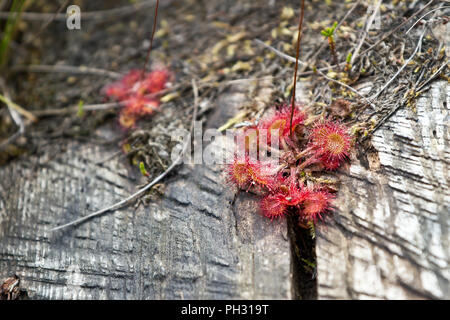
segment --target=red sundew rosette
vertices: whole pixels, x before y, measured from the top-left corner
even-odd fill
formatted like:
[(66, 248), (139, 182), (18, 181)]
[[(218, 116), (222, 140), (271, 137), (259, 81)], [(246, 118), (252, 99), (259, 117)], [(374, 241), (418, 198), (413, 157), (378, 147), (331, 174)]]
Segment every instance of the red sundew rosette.
[(341, 124), (327, 120), (314, 126), (310, 136), (310, 146), (314, 152), (314, 157), (318, 159), (323, 164), (326, 169), (331, 170), (337, 169), (348, 156), (351, 148), (351, 137), (348, 133), (348, 128)]
[[(267, 144), (270, 145), (272, 137), (272, 130), (277, 130), (279, 136), (280, 142), (286, 139), (290, 136), (291, 132), (290, 123), (291, 115), (291, 111), (290, 107), (285, 104), (281, 106), (279, 111), (277, 111), (271, 115), (264, 117), (260, 122), (257, 127), (259, 130), (267, 132)], [(301, 106), (298, 104), (296, 104), (294, 110), (292, 122), (292, 131), (298, 130), (303, 124), (306, 118), (306, 114), (301, 110)]]
[(247, 158), (243, 161), (239, 161), (236, 157), (233, 162), (227, 166), (228, 182), (236, 185), (240, 189), (244, 189), (250, 185), (250, 179), (251, 179), (249, 171), (249, 163)]
[(228, 181), (236, 185), (240, 189), (248, 191), (252, 187), (257, 187), (262, 190), (269, 191), (274, 190), (276, 186), (276, 171), (277, 169), (276, 164), (269, 162), (263, 162), (245, 157), (245, 159), (241, 160), (237, 158), (234, 159), (233, 163), (229, 164), (227, 168), (228, 177)]
[(151, 115), (159, 109), (160, 102), (158, 98), (147, 96), (159, 92), (166, 88), (168, 81), (174, 76), (167, 70), (162, 68), (145, 74), (142, 70), (132, 70), (126, 74), (119, 80), (104, 87), (103, 92), (108, 98), (118, 100), (123, 106), (119, 116), (119, 123), (123, 128), (127, 129), (135, 127), (136, 123), (141, 117)]
[(333, 195), (326, 191), (322, 190), (312, 191), (304, 201), (303, 204), (303, 209), (300, 214), (308, 221), (316, 223), (320, 218), (322, 221), (322, 214), (332, 210), (331, 203), (335, 198)]
[(153, 114), (159, 107), (159, 101), (154, 99), (148, 98), (144, 96), (138, 95), (134, 95), (127, 99), (124, 103), (124, 109), (126, 113), (134, 115), (138, 117), (149, 115)]
[(168, 83), (173, 77), (172, 73), (166, 69), (161, 68), (144, 74), (142, 70), (132, 70), (126, 74), (119, 80), (104, 87), (103, 92), (108, 98), (114, 99), (123, 102), (131, 96), (140, 95), (144, 96), (148, 94), (157, 93), (165, 89)]
[(128, 98), (134, 86), (139, 80), (143, 71), (137, 70), (132, 70), (126, 74), (120, 79), (104, 87), (103, 92), (108, 98), (117, 100), (122, 101)]
[(303, 187), (298, 187), (295, 183), (291, 182), (289, 188), (280, 188), (276, 193), (270, 194), (263, 198), (260, 203), (260, 207), (263, 214), (267, 217), (272, 219), (281, 217), (285, 215), (289, 207), (295, 207), (300, 209), (300, 207), (309, 196), (311, 191)]
[(143, 82), (147, 93), (156, 93), (161, 91), (165, 89), (167, 85), (167, 83), (171, 80), (173, 76), (172, 75), (168, 70), (164, 69), (157, 69), (147, 74)]
[(273, 220), (284, 216), (287, 210), (288, 206), (280, 202), (278, 198), (278, 195), (274, 194), (269, 194), (261, 199), (260, 204), (261, 211), (264, 216)]
[(279, 168), (279, 164), (270, 160), (264, 161), (260, 161), (250, 160), (250, 166), (249, 170), (251, 178), (252, 185), (256, 186), (265, 191), (274, 192), (278, 187), (278, 183), (277, 179)]
[(119, 118), (119, 123), (123, 128), (127, 129), (135, 127), (136, 123), (141, 117), (153, 114), (159, 107), (159, 103), (157, 100), (153, 99), (146, 98), (145, 96), (135, 95), (130, 97), (124, 102), (124, 106), (120, 113)]

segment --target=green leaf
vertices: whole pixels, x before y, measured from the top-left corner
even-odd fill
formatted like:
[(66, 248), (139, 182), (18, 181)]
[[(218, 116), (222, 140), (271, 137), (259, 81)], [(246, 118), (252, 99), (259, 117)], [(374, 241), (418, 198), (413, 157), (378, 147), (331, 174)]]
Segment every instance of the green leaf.
[(330, 27), (324, 28), (326, 29), (321, 30), (321, 34), (326, 37), (333, 37), (334, 32), (338, 24), (337, 22), (338, 21), (334, 22), (331, 28)]
[(352, 58), (352, 53), (350, 52), (347, 57), (346, 60), (347, 63), (350, 63)]
[(315, 269), (316, 268), (316, 264), (313, 262), (303, 258), (301, 260), (307, 265), (311, 268)]
[(335, 30), (338, 24), (338, 23), (336, 20), (333, 24), (332, 28), (331, 29), (331, 30), (333, 34)]
[(140, 162), (139, 166), (140, 168), (141, 173), (145, 176), (148, 177), (150, 175), (147, 171), (143, 162)]
[(78, 104), (78, 109), (77, 116), (81, 118), (83, 117), (84, 113), (84, 103), (81, 99)]

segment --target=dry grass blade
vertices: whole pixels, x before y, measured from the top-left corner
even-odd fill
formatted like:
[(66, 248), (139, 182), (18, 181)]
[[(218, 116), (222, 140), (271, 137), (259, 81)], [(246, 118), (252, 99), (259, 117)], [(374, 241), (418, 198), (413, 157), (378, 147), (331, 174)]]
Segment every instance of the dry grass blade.
[(36, 116), (30, 112), (26, 110), (12, 101), (6, 97), (0, 94), (0, 101), (4, 103), (10, 108), (16, 111), (28, 119), (33, 122), (37, 122), (38, 120)]
[(83, 66), (54, 65), (28, 65), (26, 66), (17, 66), (12, 68), (10, 72), (19, 72), (52, 73), (68, 73), (75, 74), (92, 75), (107, 76), (114, 79), (117, 79), (123, 76), (122, 74), (115, 72), (107, 70), (102, 69)]

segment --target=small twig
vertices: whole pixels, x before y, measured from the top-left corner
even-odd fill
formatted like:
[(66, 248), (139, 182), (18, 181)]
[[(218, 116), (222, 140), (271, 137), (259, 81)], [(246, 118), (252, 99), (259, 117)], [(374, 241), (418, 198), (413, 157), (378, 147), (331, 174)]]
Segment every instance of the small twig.
[(372, 25), (375, 19), (375, 16), (379, 11), (382, 1), (383, 0), (379, 0), (375, 8), (373, 13), (369, 19), (365, 31), (364, 29), (364, 34), (353, 53), (352, 56), (350, 64), (353, 65), (355, 60), (358, 56), (360, 50), (363, 44)]
[[(89, 20), (100, 21), (112, 18), (112, 17), (116, 18), (123, 17), (133, 14), (141, 10), (152, 7), (155, 3), (156, 0), (149, 0), (134, 4), (113, 9), (87, 12), (83, 12), (81, 16), (81, 20)], [(21, 19), (31, 21), (47, 21), (51, 19), (54, 21), (58, 21), (65, 22), (67, 19), (67, 14), (63, 13), (55, 14), (51, 13), (23, 12)], [(0, 20), (8, 19), (10, 12), (0, 12)], [(171, 2), (168, 1), (165, 3), (169, 4)]]
[(414, 28), (417, 23), (421, 21), (424, 17), (433, 12), (443, 9), (450, 8), (450, 6), (441, 6), (441, 7), (431, 10), (422, 16), (407, 30), (405, 34), (407, 34)]
[(327, 76), (322, 72), (319, 70), (317, 70), (318, 73), (327, 80), (335, 83), (346, 88), (347, 89), (351, 91), (360, 97), (364, 100), (374, 108), (376, 108), (376, 106), (370, 100), (360, 93), (355, 89), (348, 85), (342, 82), (331, 78)]
[(31, 72), (40, 73), (38, 72), (47, 73), (64, 73), (81, 74), (85, 75), (87, 74), (92, 75), (107, 76), (111, 78), (117, 79), (123, 76), (121, 73), (111, 71), (97, 68), (93, 68), (84, 66), (79, 66), (57, 65), (28, 65), (24, 66), (17, 66), (12, 68), (10, 72)]
[[(109, 161), (122, 154), (122, 156), (126, 156), (129, 155), (129, 154), (134, 151), (131, 151), (127, 153), (123, 153), (122, 149), (118, 151), (113, 153), (113, 154), (106, 157), (94, 163), (95, 165), (99, 165), (104, 164), (104, 163)], [(136, 143), (140, 140), (139, 136), (135, 141), (130, 144), (130, 147), (132, 147), (136, 145)], [(125, 139), (124, 142), (128, 141), (131, 138), (129, 137)]]
[(123, 152), (124, 151), (120, 150), (113, 153), (113, 154), (108, 156), (105, 158), (95, 162), (95, 165), (99, 165), (109, 161), (122, 154), (123, 155), (125, 156), (127, 154), (123, 154)]
[[(24, 128), (22, 131), (21, 127), (22, 128), (21, 126), (17, 132), (16, 132), (5, 141), (0, 144), (0, 151), (2, 151), (6, 147), (11, 144), (13, 143), (21, 136), (25, 133), (25, 132)], [(15, 111), (10, 109), (9, 109), (9, 111)], [(11, 115), (12, 117), (12, 112)]]
[(425, 86), (437, 76), (445, 67), (449, 64), (450, 60), (447, 60), (434, 74), (430, 76), (430, 78), (426, 80), (426, 81), (417, 88), (417, 93), (419, 93), (421, 89)]
[(66, 0), (65, 2), (61, 4), (61, 5), (57, 11), (52, 18), (47, 21), (34, 35), (30, 37), (28, 41), (26, 41), (21, 45), (25, 45), (29, 43), (40, 36), (47, 27), (54, 21), (56, 16), (61, 13), (62, 10), (69, 4), (70, 0)]
[(426, 32), (426, 28), (425, 27), (420, 37), (417, 45), (413, 53), (412, 54), (405, 62), (402, 66), (386, 84), (373, 96), (370, 98), (373, 100), (377, 98), (389, 85), (404, 69), (414, 57), (420, 49), (422, 44), (422, 40)]
[(364, 141), (367, 139), (377, 131), (382, 125), (382, 124), (395, 114), (404, 104), (404, 100), (402, 100), (399, 104), (382, 119), (379, 121), (370, 133), (370, 135), (368, 135), (362, 138), (362, 141)]
[[(262, 40), (258, 39), (254, 39), (254, 41), (258, 44), (263, 46), (270, 50), (280, 57), (291, 62), (295, 63), (296, 61), (295, 57), (293, 57), (282, 52), (272, 46), (269, 45), (263, 42)], [(299, 59), (298, 58), (298, 63), (302, 65), (306, 65), (307, 64)]]
[[(79, 106), (71, 106), (67, 107), (58, 109), (53, 109), (37, 110), (33, 111), (34, 115), (40, 118), (43, 117), (60, 116), (78, 112)], [(129, 101), (126, 100), (122, 102), (115, 102), (99, 104), (83, 105), (83, 111), (98, 111), (114, 109), (120, 108)], [(152, 98), (168, 93), (172, 92), (181, 88), (188, 84), (184, 82), (158, 92), (145, 95), (146, 98)], [(229, 85), (236, 82), (253, 81), (278, 78), (274, 76), (265, 76), (267, 77), (254, 78), (238, 79), (226, 81), (219, 84), (220, 86), (224, 86)], [(198, 81), (201, 86), (210, 86), (216, 83), (213, 81)], [(305, 74), (312, 74), (309, 72)]]
[[(101, 215), (107, 212), (114, 211), (120, 208), (136, 198), (151, 188), (160, 181), (172, 171), (180, 162), (183, 158), (191, 142), (189, 138), (185, 144), (178, 158), (173, 162), (169, 168), (147, 185), (125, 199), (106, 208), (100, 210), (71, 222), (54, 228), (49, 230), (51, 232), (63, 229), (64, 228), (82, 223), (90, 219)], [(190, 130), (190, 134), (192, 135), (197, 114), (199, 102), (198, 92), (198, 88), (196, 83), (194, 79), (192, 81), (192, 85), (194, 93), (194, 111), (191, 125)]]
[(406, 20), (395, 28), (393, 29), (385, 35), (379, 40), (377, 41), (372, 45), (361, 53), (360, 56), (364, 56), (363, 55), (371, 50), (398, 30), (406, 24), (413, 18), (417, 15), (424, 11), (428, 6), (432, 4), (434, 0), (431, 0), (421, 9), (412, 15)]
[(159, 0), (157, 0), (155, 8), (154, 20), (151, 37), (150, 41), (150, 45), (148, 50), (147, 55), (143, 69), (141, 75), (141, 80), (143, 80), (148, 64), (150, 60), (150, 56), (153, 46), (154, 37), (156, 29), (157, 24), (158, 12), (159, 4)]
[[(346, 84), (334, 79), (330, 78), (323, 73), (320, 69), (316, 69), (316, 70), (321, 76), (330, 81), (338, 84), (350, 90), (362, 98), (373, 107), (375, 108), (375, 105), (355, 89), (351, 87)], [(268, 45), (262, 42), (261, 40), (255, 39), (256, 42), (263, 45), (274, 52), (276, 54), (282, 58), (295, 63), (296, 59), (295, 58), (284, 53), (280, 51), (275, 48)], [(299, 64), (303, 64), (305, 63), (299, 60), (298, 59)], [(327, 70), (328, 68), (324, 69)]]
[[(404, 98), (398, 105), (383, 118), (380, 120), (370, 133), (370, 135), (372, 135), (390, 118), (405, 104), (406, 99)], [(447, 62), (440, 67), (439, 70), (434, 73), (424, 84), (420, 86), (418, 90), (419, 90), (433, 79), (446, 65), (449, 61), (447, 59)], [(426, 26), (425, 25), (424, 30), (424, 31), (421, 36), (418, 44), (415, 51), (412, 56), (408, 60), (412, 59), (419, 49), (421, 47), (422, 39), (424, 35), (426, 30)], [(367, 139), (369, 135), (365, 137), (364, 136), (363, 141)], [(404, 64), (404, 66), (403, 67), (407, 65), (408, 61)]]
[[(46, 117), (59, 116), (75, 113), (80, 109), (77, 105), (72, 107), (68, 107), (59, 109), (52, 109), (38, 110), (34, 111), (34, 115), (40, 118)], [(122, 107), (125, 102), (116, 102), (100, 104), (84, 105), (83, 107), (83, 111), (97, 111), (114, 109)]]
[[(281, 78), (281, 76), (265, 76), (261, 77), (245, 78), (230, 80), (228, 80), (220, 83), (219, 85), (226, 85), (224, 86), (230, 85), (236, 83), (242, 82), (257, 81), (269, 79), (274, 79)], [(209, 84), (208, 82), (204, 82), (205, 84)], [(201, 81), (200, 83), (202, 83)]]
[[(259, 39), (254, 39), (255, 42), (260, 45), (265, 47), (273, 52), (277, 55), (284, 59), (295, 63), (296, 61), (295, 57), (290, 56), (269, 45), (268, 45), (261, 40)], [(326, 71), (331, 69), (335, 67), (338, 67), (345, 64), (345, 62), (341, 63), (337, 64), (339, 65), (333, 65), (329, 67), (324, 67), (316, 70)], [(308, 68), (308, 64), (299, 59), (298, 62), (300, 65), (307, 66)], [(311, 74), (315, 72), (311, 71), (306, 74)]]
[[(34, 111), (34, 115), (38, 117), (44, 117), (59, 116), (73, 113), (78, 111), (79, 107), (77, 106), (68, 107), (59, 109), (52, 109), (38, 110)], [(99, 104), (95, 104), (87, 105), (83, 106), (83, 111), (98, 111), (114, 109), (120, 108), (130, 100), (126, 100), (121, 102), (115, 102)], [(172, 87), (162, 90), (158, 92), (145, 95), (146, 98), (153, 98), (160, 95), (179, 89), (183, 84), (179, 84)]]

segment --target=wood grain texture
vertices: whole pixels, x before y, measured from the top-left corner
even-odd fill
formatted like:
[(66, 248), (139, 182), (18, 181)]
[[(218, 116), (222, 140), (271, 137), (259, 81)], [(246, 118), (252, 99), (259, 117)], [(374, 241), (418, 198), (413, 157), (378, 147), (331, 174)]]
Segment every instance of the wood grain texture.
[[(140, 179), (124, 160), (114, 159), (102, 165), (94, 164), (114, 151), (90, 144), (65, 141), (64, 151), (52, 144), (39, 155), (15, 161), (0, 169), (0, 278), (5, 279), (14, 273), (21, 277), (21, 286), (27, 289), (32, 299), (290, 299), (292, 294), (290, 252), (286, 222), (273, 223), (257, 214), (255, 199), (246, 194), (239, 195), (233, 205), (234, 191), (223, 183), (223, 167), (216, 165), (183, 165), (167, 180), (164, 197), (148, 206), (132, 206), (90, 221), (76, 228), (50, 235), (46, 230), (74, 219), (122, 199), (136, 189)], [(227, 119), (222, 110), (232, 114), (246, 96), (239, 92), (228, 92), (217, 101), (219, 114), (211, 117), (221, 125)]]
[(420, 299), (425, 298), (450, 299), (450, 189), (448, 165), (450, 161), (449, 127), (450, 84), (444, 81), (438, 81), (417, 101), (417, 113), (404, 108), (400, 110), (378, 130), (372, 140), (373, 145), (378, 152), (353, 161), (348, 173), (343, 173), (337, 206), (339, 208), (330, 224), (319, 229), (316, 248), (318, 268), (318, 297), (324, 299), (360, 299), (369, 298), (392, 299)]

